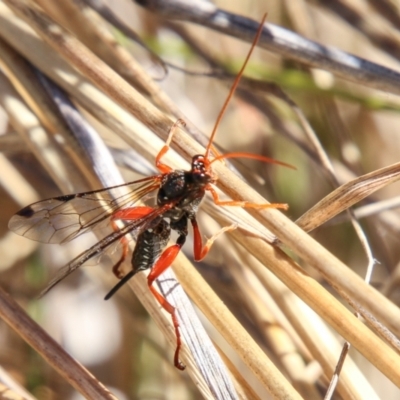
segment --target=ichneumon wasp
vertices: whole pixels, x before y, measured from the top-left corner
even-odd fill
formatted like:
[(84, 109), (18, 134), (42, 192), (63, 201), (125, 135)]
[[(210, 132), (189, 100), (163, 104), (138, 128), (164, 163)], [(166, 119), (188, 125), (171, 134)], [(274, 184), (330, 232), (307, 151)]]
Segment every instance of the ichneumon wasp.
[[(113, 243), (120, 242), (122, 251), (120, 258), (113, 268), (113, 272), (121, 280), (104, 298), (109, 299), (117, 290), (138, 272), (150, 269), (147, 280), (150, 291), (159, 303), (171, 316), (176, 335), (177, 343), (174, 358), (174, 365), (182, 371), (185, 367), (179, 357), (181, 342), (178, 320), (173, 306), (153, 287), (153, 283), (173, 262), (185, 242), (188, 232), (188, 223), (192, 225), (194, 237), (194, 258), (198, 261), (205, 257), (216, 238), (224, 232), (235, 229), (235, 225), (224, 227), (203, 244), (196, 217), (197, 210), (207, 191), (211, 193), (215, 204), (222, 206), (233, 206), (259, 208), (276, 208), (287, 209), (287, 204), (256, 204), (235, 200), (221, 201), (213, 185), (218, 180), (211, 170), (212, 163), (229, 158), (244, 157), (291, 167), (290, 165), (266, 157), (240, 152), (220, 155), (212, 144), (220, 121), (241, 77), (259, 37), (266, 17), (264, 16), (250, 50), (242, 67), (219, 114), (204, 155), (195, 155), (192, 159), (190, 171), (175, 170), (160, 161), (168, 150), (176, 127), (181, 121), (175, 122), (170, 130), (167, 142), (156, 157), (155, 164), (160, 174), (125, 184), (88, 192), (61, 196), (37, 202), (24, 208), (12, 217), (9, 223), (9, 228), (16, 233), (30, 239), (48, 243), (64, 243), (100, 226), (107, 225), (112, 228), (112, 232), (63, 267), (43, 292), (43, 294), (90, 259), (108, 250)], [(124, 276), (119, 268), (129, 253), (128, 234), (136, 236), (136, 244), (132, 254), (132, 270)], [(155, 206), (142, 206), (134, 205), (157, 189)], [(174, 244), (167, 247), (172, 230), (178, 233), (178, 238)], [(115, 195), (121, 187), (127, 188), (129, 192), (121, 196)], [(118, 226), (117, 221), (122, 221), (123, 227)]]

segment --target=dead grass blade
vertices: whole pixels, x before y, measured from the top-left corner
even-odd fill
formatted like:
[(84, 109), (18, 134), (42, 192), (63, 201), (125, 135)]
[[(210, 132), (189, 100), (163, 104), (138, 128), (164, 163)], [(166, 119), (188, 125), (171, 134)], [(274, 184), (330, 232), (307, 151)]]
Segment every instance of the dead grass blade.
[(297, 225), (307, 232), (311, 231), (370, 195), (380, 189), (400, 179), (400, 162), (392, 165), (372, 172), (359, 177), (343, 185), (336, 189), (324, 198), (299, 218), (296, 222)]

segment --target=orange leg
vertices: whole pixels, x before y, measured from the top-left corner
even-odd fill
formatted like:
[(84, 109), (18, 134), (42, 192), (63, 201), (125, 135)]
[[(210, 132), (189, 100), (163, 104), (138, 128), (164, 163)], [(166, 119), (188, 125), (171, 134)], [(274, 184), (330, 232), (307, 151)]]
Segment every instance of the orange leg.
[(160, 151), (157, 156), (155, 162), (155, 164), (158, 170), (162, 173), (168, 173), (172, 171), (173, 171), (173, 169), (167, 165), (161, 162), (161, 158), (166, 154), (169, 149), (169, 147), (176, 129), (179, 126), (184, 126), (186, 125), (184, 121), (181, 119), (176, 120), (169, 130), (169, 134), (166, 143)]
[[(119, 210), (112, 215), (111, 222), (112, 229), (116, 232), (119, 230), (116, 220), (121, 220), (130, 221), (142, 218), (151, 213), (154, 209), (150, 207), (132, 207), (120, 210)], [(113, 267), (112, 270), (114, 274), (118, 279), (122, 279), (124, 275), (120, 268), (121, 264), (123, 263), (127, 256), (129, 252), (129, 244), (127, 239), (125, 236), (120, 239), (120, 243), (122, 244), (122, 253), (120, 258)]]
[(210, 238), (209, 238), (203, 247), (201, 235), (197, 222), (197, 220), (193, 218), (191, 221), (193, 227), (194, 237), (194, 257), (195, 261), (200, 261), (206, 256), (210, 249), (214, 241), (222, 234), (233, 230), (237, 228), (237, 224), (230, 225), (225, 227), (221, 229)]
[[(114, 274), (118, 279), (122, 279), (124, 275), (122, 271), (120, 269), (121, 264), (124, 262), (127, 256), (129, 251), (129, 247), (127, 238), (125, 236), (120, 239), (120, 242), (122, 246), (122, 252), (120, 258), (114, 265), (112, 269), (112, 270)], [(114, 231), (116, 232), (120, 229), (119, 228), (115, 221), (111, 221), (111, 225)]]
[(164, 251), (151, 270), (148, 276), (148, 284), (149, 288), (152, 293), (164, 310), (170, 314), (171, 316), (175, 332), (177, 343), (177, 345), (174, 356), (174, 364), (178, 369), (183, 370), (185, 369), (185, 365), (180, 361), (179, 357), (179, 353), (182, 345), (181, 341), (181, 337), (179, 329), (179, 323), (176, 315), (176, 311), (175, 307), (170, 304), (152, 285), (155, 280), (172, 264), (179, 252), (182, 246), (181, 244), (176, 244), (171, 246)]
[(256, 208), (260, 209), (273, 208), (277, 208), (286, 210), (288, 209), (288, 205), (283, 203), (269, 203), (261, 204), (253, 203), (245, 201), (234, 201), (236, 200), (221, 201), (216, 191), (210, 185), (206, 187), (206, 190), (210, 191), (214, 200), (215, 204), (222, 206), (237, 206), (245, 208)]
[(146, 216), (155, 210), (154, 209), (154, 208), (146, 206), (140, 206), (136, 207), (131, 207), (119, 210), (114, 213), (111, 218), (114, 222), (114, 220), (119, 220), (132, 221)]

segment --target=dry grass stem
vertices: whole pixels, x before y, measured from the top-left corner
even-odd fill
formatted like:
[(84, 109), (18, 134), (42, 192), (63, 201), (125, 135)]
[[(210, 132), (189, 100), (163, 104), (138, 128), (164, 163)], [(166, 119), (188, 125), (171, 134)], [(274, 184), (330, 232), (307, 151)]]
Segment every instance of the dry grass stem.
[(63, 350), (61, 346), (57, 343), (37, 324), (22, 310), (14, 300), (0, 288), (0, 300), (1, 304), (0, 309), (2, 319), (4, 320), (23, 337), (25, 341), (42, 355), (47, 361), (54, 368), (73, 386), (84, 395), (87, 399), (96, 399), (115, 400), (116, 398), (96, 379), (86, 369)]
[(185, 290), (213, 325), (240, 356), (242, 360), (275, 398), (300, 398), (297, 393), (290, 388), (285, 382), (285, 379), (268, 358), (259, 348), (249, 335), (237, 321), (220, 300), (208, 286), (194, 268), (190, 268), (188, 264), (183, 262), (183, 256), (180, 255), (174, 264), (174, 270), (180, 282)]

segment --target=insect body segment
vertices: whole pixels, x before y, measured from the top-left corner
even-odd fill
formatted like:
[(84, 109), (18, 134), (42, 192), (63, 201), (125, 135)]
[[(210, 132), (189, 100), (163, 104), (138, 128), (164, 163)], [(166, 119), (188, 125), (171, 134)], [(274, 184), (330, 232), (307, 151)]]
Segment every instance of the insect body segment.
[(147, 229), (138, 236), (135, 248), (132, 255), (132, 268), (135, 273), (152, 268), (156, 261), (159, 257), (170, 239), (171, 229), (170, 225), (163, 217), (159, 217), (151, 223), (151, 227)]

